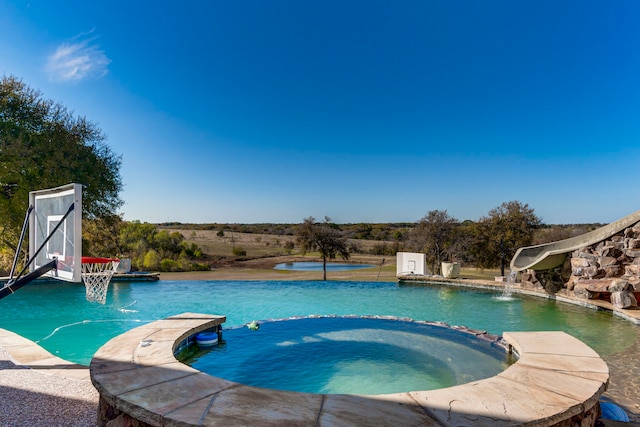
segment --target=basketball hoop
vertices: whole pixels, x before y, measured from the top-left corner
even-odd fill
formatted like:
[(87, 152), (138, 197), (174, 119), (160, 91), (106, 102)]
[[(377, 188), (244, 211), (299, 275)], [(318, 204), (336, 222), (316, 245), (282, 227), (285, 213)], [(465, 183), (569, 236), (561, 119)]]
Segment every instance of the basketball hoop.
[(108, 286), (112, 277), (119, 264), (120, 259), (87, 257), (82, 257), (82, 279), (86, 288), (86, 297), (88, 301), (97, 302), (105, 305)]

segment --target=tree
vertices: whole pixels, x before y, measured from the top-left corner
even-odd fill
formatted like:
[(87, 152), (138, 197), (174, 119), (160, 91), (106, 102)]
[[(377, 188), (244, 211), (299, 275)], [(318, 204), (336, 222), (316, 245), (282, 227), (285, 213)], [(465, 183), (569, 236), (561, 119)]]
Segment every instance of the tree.
[(527, 205), (517, 201), (504, 202), (498, 207), (491, 210), (486, 217), (482, 217), (477, 224), (476, 230), (477, 234), (475, 252), (477, 263), (482, 267), (494, 267), (499, 263), (502, 277), (505, 275), (505, 264), (512, 258), (519, 247), (531, 245), (535, 231), (541, 225), (541, 220), (535, 215), (534, 210)]
[(458, 220), (448, 214), (446, 210), (431, 210), (424, 217), (417, 222), (411, 236), (411, 246), (416, 250), (425, 253), (428, 267), (435, 273), (440, 273), (441, 262), (454, 256), (455, 233)]
[(97, 126), (83, 117), (76, 117), (62, 105), (43, 98), (40, 92), (30, 88), (19, 79), (5, 76), (0, 79), (0, 246), (10, 247), (15, 251), (24, 216), (28, 206), (28, 193), (34, 190), (55, 187), (74, 182), (84, 184), (83, 199), (83, 214), (89, 219), (113, 216), (123, 203), (119, 195), (122, 189), (122, 182), (120, 174), (121, 157), (114, 154), (105, 143), (105, 137)]
[(305, 254), (310, 251), (318, 250), (323, 260), (323, 280), (326, 280), (326, 265), (327, 259), (334, 259), (339, 255), (343, 260), (348, 260), (350, 255), (347, 247), (346, 238), (338, 227), (330, 222), (331, 218), (325, 217), (324, 223), (317, 223), (314, 217), (307, 217), (304, 221), (297, 229), (297, 241), (302, 253)]
[(97, 257), (117, 257), (122, 255), (124, 251), (119, 238), (121, 229), (126, 225), (121, 216), (117, 215), (112, 215), (90, 220), (84, 218), (82, 223), (83, 235), (82, 242), (83, 255)]

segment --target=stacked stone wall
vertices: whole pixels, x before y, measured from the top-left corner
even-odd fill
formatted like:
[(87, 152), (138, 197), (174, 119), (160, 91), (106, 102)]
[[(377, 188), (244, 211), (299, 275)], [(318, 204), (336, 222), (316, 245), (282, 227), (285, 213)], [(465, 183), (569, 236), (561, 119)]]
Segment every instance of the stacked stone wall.
[(524, 287), (543, 288), (551, 294), (561, 291), (573, 292), (576, 296), (591, 299), (610, 299), (612, 303), (624, 308), (635, 307), (640, 296), (640, 221), (633, 226), (596, 244), (584, 247), (573, 252), (565, 262), (564, 266), (554, 269), (538, 271), (528, 270), (522, 274), (521, 282)]

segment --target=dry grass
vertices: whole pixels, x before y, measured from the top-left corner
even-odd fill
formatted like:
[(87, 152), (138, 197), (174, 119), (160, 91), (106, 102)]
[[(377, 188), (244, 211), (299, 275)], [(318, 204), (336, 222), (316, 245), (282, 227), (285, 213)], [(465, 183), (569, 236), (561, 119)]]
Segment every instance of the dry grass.
[[(188, 230), (176, 228), (168, 231), (178, 231), (183, 235), (188, 243), (193, 243), (199, 246), (206, 255), (213, 257), (226, 257), (228, 261), (208, 272), (162, 273), (161, 277), (166, 280), (178, 279), (195, 280), (322, 280), (322, 272), (308, 272), (273, 270), (277, 263), (300, 261), (321, 261), (318, 253), (310, 253), (303, 256), (295, 249), (289, 254), (285, 248), (286, 242), (295, 240), (295, 236), (230, 232), (226, 231), (224, 236), (217, 236), (218, 230)], [(396, 281), (396, 257), (359, 254), (351, 255), (349, 262), (371, 264), (376, 267), (352, 271), (331, 271), (327, 273), (327, 279), (332, 280), (384, 281)], [(492, 280), (500, 273), (496, 270), (480, 270), (473, 268), (461, 268), (461, 278), (477, 280)], [(382, 243), (376, 240), (356, 240), (357, 244), (365, 252)], [(233, 247), (245, 249), (247, 257), (238, 258), (233, 256)], [(338, 258), (335, 262), (343, 261)]]

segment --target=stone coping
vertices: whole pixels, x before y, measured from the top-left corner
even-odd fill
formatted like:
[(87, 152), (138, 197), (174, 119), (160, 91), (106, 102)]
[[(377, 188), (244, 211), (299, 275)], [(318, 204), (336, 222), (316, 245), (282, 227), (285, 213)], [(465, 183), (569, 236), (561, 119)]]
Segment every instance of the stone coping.
[(365, 425), (440, 426), (472, 425), (477, 426), (552, 426), (597, 410), (598, 399), (608, 386), (609, 372), (606, 364), (594, 350), (565, 332), (505, 332), (503, 338), (519, 356), (518, 361), (496, 376), (449, 388), (382, 395), (306, 394), (253, 387), (210, 376), (177, 361), (173, 353), (181, 343), (198, 332), (216, 327), (226, 320), (223, 316), (192, 313), (184, 313), (135, 328), (109, 341), (95, 353), (90, 366), (91, 380), (100, 394), (101, 406), (107, 405), (112, 408), (111, 414), (122, 414), (152, 426), (361, 426)]
[(66, 378), (75, 379), (89, 379), (90, 377), (88, 366), (73, 363), (53, 355), (36, 343), (11, 331), (4, 329), (0, 329), (0, 348), (4, 349), (11, 357), (13, 360), (19, 364), (41, 372)]

